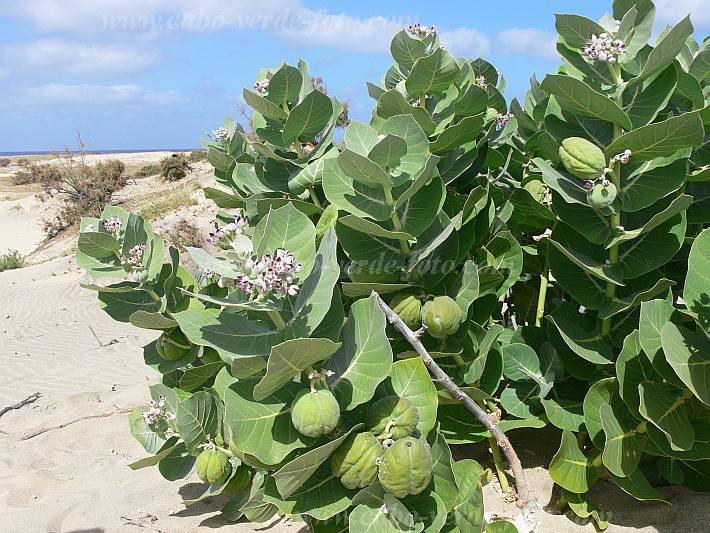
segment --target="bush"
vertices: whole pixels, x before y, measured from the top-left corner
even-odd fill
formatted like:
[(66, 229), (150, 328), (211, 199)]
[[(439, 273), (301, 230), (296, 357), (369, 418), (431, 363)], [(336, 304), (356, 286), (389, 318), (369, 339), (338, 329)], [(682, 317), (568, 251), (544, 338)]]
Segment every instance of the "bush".
[(9, 158), (0, 158), (0, 168), (3, 168), (9, 166), (12, 162), (13, 161)]
[(13, 185), (21, 185), (35, 183), (45, 184), (54, 182), (61, 178), (61, 168), (54, 164), (41, 164), (28, 161), (23, 166), (24, 170), (16, 172), (12, 178)]
[(8, 270), (18, 269), (27, 266), (27, 263), (24, 257), (19, 252), (15, 250), (11, 250), (4, 254), (0, 254), (0, 272)]
[[(621, 21), (618, 36), (609, 15), (598, 23), (575, 15), (557, 15), (563, 68), (539, 82), (533, 77), (523, 105), (500, 94), (505, 84), (495, 67), (482, 59), (456, 60), (443, 46), (433, 28), (416, 25), (395, 35), (391, 48), (395, 60), (379, 87), (370, 83), (367, 91), (377, 101), (370, 124), (350, 121), (340, 150), (331, 135), (342, 115), (342, 106), (309, 83), (306, 64), (263, 70), (245, 99), (257, 109), (255, 125), (264, 142), (257, 145), (231, 117), (207, 141), (219, 188), (204, 190), (222, 209), (208, 239), (219, 251), (186, 248), (201, 271), (178, 267), (179, 250), (164, 255), (163, 241), (144, 220), (114, 207), (82, 222), (77, 261), (95, 276), (125, 278), (98, 293), (104, 310), (116, 319), (163, 331), (161, 343), (144, 346), (145, 362), (165, 375), (151, 390), (152, 404), (130, 414), (131, 431), (151, 456), (132, 467), (155, 466), (169, 480), (188, 475), (203, 449), (219, 450), (234, 467), (251, 469), (250, 486), (225, 503), (227, 518), (266, 521), (276, 514), (298, 515), (317, 531), (342, 531), (346, 516), (351, 530), (442, 531), (482, 532), (485, 528), (481, 489), (494, 474), (472, 459), (453, 459), (450, 445), (483, 443), (504, 493), (510, 489), (500, 451), (504, 451), (518, 482), (522, 468), (509, 442), (494, 429), (555, 427), (562, 438), (548, 469), (562, 496), (555, 506), (592, 519), (604, 530), (608, 521), (587, 494), (601, 476), (639, 500), (663, 499), (656, 487), (671, 484), (709, 490), (710, 353), (710, 235), (707, 196), (710, 137), (705, 137), (708, 51), (692, 37), (693, 27), (685, 19), (651, 46), (652, 2), (614, 2), (613, 17)], [(418, 304), (401, 306), (403, 294), (421, 299), (422, 324), (440, 321), (439, 328), (412, 332), (378, 295), (416, 324)], [(230, 482), (221, 478), (201, 498), (220, 493)], [(516, 486), (519, 505), (529, 503), (522, 481)], [(608, 188), (607, 202), (600, 202), (594, 187)], [(121, 232), (121, 222), (141, 231)]]
[(84, 160), (80, 153), (78, 163), (72, 159), (62, 160), (62, 165), (56, 170), (42, 173), (40, 182), (48, 196), (58, 196), (63, 199), (59, 214), (54, 220), (44, 220), (44, 230), (50, 238), (64, 229), (74, 225), (85, 215), (98, 215), (110, 201), (113, 193), (126, 185), (125, 164), (118, 160), (108, 160), (98, 163), (92, 167), (85, 164)]
[(191, 163), (195, 163), (205, 161), (207, 160), (207, 150), (196, 150), (191, 152), (188, 156), (188, 161)]
[(167, 181), (177, 181), (185, 177), (189, 168), (188, 160), (183, 155), (174, 155), (169, 157), (163, 158), (160, 162), (160, 176)]
[(150, 164), (142, 167), (134, 174), (134, 178), (143, 178), (152, 176), (159, 175), (161, 171), (160, 165), (156, 164)]

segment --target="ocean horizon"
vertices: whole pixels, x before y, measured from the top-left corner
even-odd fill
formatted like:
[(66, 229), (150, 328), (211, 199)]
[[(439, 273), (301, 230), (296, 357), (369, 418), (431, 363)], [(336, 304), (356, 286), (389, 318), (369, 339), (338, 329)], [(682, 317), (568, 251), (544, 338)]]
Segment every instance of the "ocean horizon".
[[(201, 148), (185, 148), (181, 149), (167, 148), (160, 148), (158, 149), (126, 149), (100, 150), (91, 150), (86, 153), (89, 154), (106, 154), (129, 153), (162, 152), (160, 151), (177, 152), (183, 152), (203, 149)], [(0, 151), (0, 156), (13, 156), (36, 155), (51, 155), (55, 152), (60, 153), (65, 153), (62, 151), (55, 151)]]

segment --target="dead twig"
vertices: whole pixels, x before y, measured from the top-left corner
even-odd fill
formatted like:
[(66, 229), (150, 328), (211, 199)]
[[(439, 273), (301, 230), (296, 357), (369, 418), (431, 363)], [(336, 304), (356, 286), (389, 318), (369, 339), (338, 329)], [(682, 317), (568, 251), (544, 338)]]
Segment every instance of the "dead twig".
[(102, 342), (98, 337), (91, 326), (87, 325), (91, 331), (94, 337), (97, 341), (101, 348), (102, 347), (106, 347), (115, 344), (119, 342), (118, 339), (113, 339), (111, 340), (107, 343), (102, 343)]
[(482, 408), (454, 383), (450, 376), (444, 372), (431, 356), (421, 342), (418, 337), (380, 297), (374, 290), (372, 294), (375, 298), (388, 319), (401, 333), (419, 355), (435, 379), (455, 398), (462, 402), (491, 433), (508, 460), (514, 477), (518, 499), (518, 507), (525, 507), (530, 500), (526, 479), (522, 465), (508, 438), (500, 429), (496, 423)]
[(0, 417), (2, 416), (10, 410), (19, 409), (24, 406), (32, 403), (36, 401), (42, 395), (38, 392), (32, 394), (23, 400), (12, 405), (0, 409)]
[(103, 418), (114, 415), (114, 414), (131, 412), (137, 408), (133, 407), (132, 408), (122, 409), (105, 413), (81, 417), (68, 422), (52, 426), (45, 427), (26, 434), (19, 438), (22, 440), (28, 440), (35, 437), (50, 431), (61, 429), (82, 421), (92, 419)]
[(147, 520), (152, 522), (158, 519), (154, 516), (146, 513), (146, 516), (137, 518), (131, 518), (123, 516), (119, 517), (124, 521), (124, 525), (132, 525), (141, 528), (145, 528), (154, 530), (162, 533), (162, 530), (151, 524), (144, 521)]

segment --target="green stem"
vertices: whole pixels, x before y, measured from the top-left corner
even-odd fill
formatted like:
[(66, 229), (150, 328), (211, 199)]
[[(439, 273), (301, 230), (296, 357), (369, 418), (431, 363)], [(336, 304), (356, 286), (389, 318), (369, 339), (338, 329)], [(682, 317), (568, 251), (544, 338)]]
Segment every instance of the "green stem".
[(603, 465), (602, 455), (600, 452), (592, 461), (592, 466), (599, 468)]
[(546, 259), (545, 261), (545, 265), (542, 273), (540, 279), (539, 293), (536, 311), (536, 319), (535, 324), (537, 327), (541, 327), (545, 309), (546, 295), (548, 286), (549, 270), (549, 266)]
[(496, 471), (503, 493), (507, 493), (510, 487), (507, 477), (505, 473), (500, 449), (497, 442), (493, 436), (489, 436), (488, 439), (489, 445), (494, 459)]
[(317, 207), (322, 208), (322, 204), (318, 198), (313, 186), (309, 186), (311, 187), (308, 187), (308, 191), (313, 202)]
[(460, 356), (462, 355), (454, 353), (456, 354), (453, 354), (453, 358), (456, 363), (459, 367), (461, 367), (465, 365), (465, 360)]
[[(614, 185), (618, 194), (621, 190), (621, 161), (616, 161), (613, 166), (611, 176), (613, 185)], [(617, 86), (623, 83), (620, 64), (608, 64)], [(610, 265), (614, 265), (618, 263), (618, 244), (614, 244), (609, 251), (609, 261)], [(611, 317), (602, 320), (602, 336), (608, 336), (611, 331)], [(616, 284), (607, 280), (606, 293), (606, 297), (612, 299), (616, 293)], [(620, 212), (613, 212), (611, 218), (611, 228), (618, 228), (621, 224)], [(622, 135), (622, 128), (618, 125), (614, 123), (614, 140)], [(621, 106), (621, 95), (619, 95), (616, 101)]]
[(567, 508), (568, 503), (564, 497), (560, 496), (559, 500), (553, 505), (553, 509), (557, 511), (562, 512)]
[[(383, 186), (387, 203), (391, 206), (395, 206), (395, 202), (393, 198), (391, 187)], [(397, 212), (393, 209), (393, 223), (395, 230), (401, 232), (403, 228)], [(410, 249), (408, 243), (405, 239), (399, 239), (400, 245), (404, 254), (410, 254)]]
[(646, 433), (647, 431), (647, 422), (645, 421), (641, 422), (640, 422), (635, 429), (637, 433)]
[(294, 142), (295, 148), (296, 151), (299, 158), (299, 159), (303, 159), (305, 156), (299, 140), (297, 138)]
[(269, 316), (277, 327), (281, 330), (283, 330), (286, 328), (286, 324), (280, 314), (276, 311), (268, 311)]

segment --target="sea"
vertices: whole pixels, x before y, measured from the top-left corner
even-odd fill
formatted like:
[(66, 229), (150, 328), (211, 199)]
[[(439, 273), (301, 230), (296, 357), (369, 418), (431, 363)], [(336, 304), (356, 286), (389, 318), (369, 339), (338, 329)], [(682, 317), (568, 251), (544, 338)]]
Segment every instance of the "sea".
[[(128, 153), (134, 153), (157, 152), (165, 151), (174, 152), (183, 152), (187, 151), (198, 150), (199, 148), (176, 149), (170, 148), (166, 148), (162, 149), (143, 149), (133, 150), (129, 149), (121, 150), (91, 150), (86, 153), (89, 154), (105, 154)], [(24, 151), (6, 152), (0, 151), (0, 156), (5, 156), (44, 155), (50, 155), (54, 153), (53, 151)], [(63, 153), (63, 151), (59, 151), (59, 153)]]

